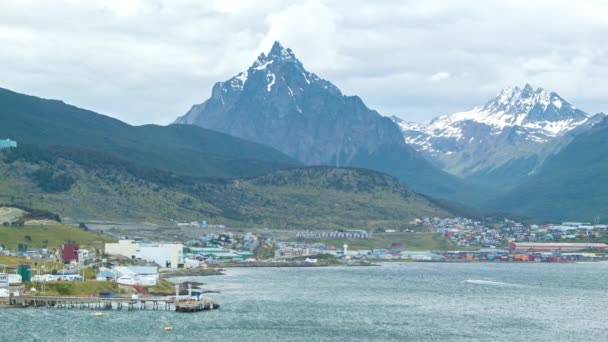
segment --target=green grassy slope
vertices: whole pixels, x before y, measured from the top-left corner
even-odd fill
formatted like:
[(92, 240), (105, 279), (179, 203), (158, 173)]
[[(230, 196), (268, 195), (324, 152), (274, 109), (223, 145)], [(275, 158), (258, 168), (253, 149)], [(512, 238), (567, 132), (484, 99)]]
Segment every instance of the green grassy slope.
[(67, 153), (51, 158), (46, 157), (59, 151), (45, 153), (43, 148), (24, 153), (8, 152), (0, 162), (0, 203), (11, 203), (46, 209), (77, 220), (99, 219), (104, 220), (166, 222), (170, 219), (185, 220), (206, 219), (210, 222), (263, 227), (306, 228), (401, 227), (415, 217), (426, 216), (449, 216), (449, 212), (438, 204), (405, 188), (397, 179), (377, 172), (363, 169), (338, 169), (327, 167), (317, 167), (276, 171), (263, 176), (229, 181), (205, 181), (141, 168), (90, 152), (84, 161)]
[(221, 207), (233, 217), (245, 222), (255, 222), (259, 224), (285, 228), (307, 227), (328, 229), (341, 228), (404, 227), (415, 217), (432, 216), (449, 216), (448, 211), (424, 197), (408, 190), (395, 178), (378, 172), (362, 169), (319, 167), (275, 171), (267, 175), (248, 180), (235, 182), (218, 193), (208, 192), (214, 204)]
[(52, 225), (27, 225), (20, 227), (8, 227), (0, 225), (0, 243), (6, 248), (13, 250), (20, 244), (26, 245), (30, 248), (58, 248), (64, 243), (71, 241), (80, 245), (101, 248), (105, 242), (109, 242), (113, 240), (88, 231), (83, 231), (78, 228), (57, 223)]

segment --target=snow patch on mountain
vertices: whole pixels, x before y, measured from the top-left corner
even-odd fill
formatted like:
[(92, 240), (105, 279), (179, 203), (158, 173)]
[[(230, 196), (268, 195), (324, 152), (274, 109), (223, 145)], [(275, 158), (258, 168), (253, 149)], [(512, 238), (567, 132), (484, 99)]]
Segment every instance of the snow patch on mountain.
[(271, 92), (273, 85), (275, 84), (276, 78), (275, 74), (271, 73), (267, 74), (267, 79), (269, 83), (267, 85), (267, 92)]
[[(434, 150), (432, 140), (437, 137), (450, 138), (458, 141), (464, 138), (464, 123), (471, 122), (487, 125), (490, 129), (490, 135), (501, 135), (506, 128), (518, 127), (536, 133), (525, 138), (536, 141), (546, 141), (564, 134), (585, 123), (590, 116), (586, 113), (579, 110), (562, 99), (558, 94), (539, 88), (535, 90), (528, 84), (522, 88), (516, 87), (503, 89), (498, 95), (483, 106), (476, 107), (467, 111), (441, 116), (424, 125), (406, 122), (402, 120), (395, 120), (405, 133), (406, 141), (419, 145), (419, 149)], [(420, 132), (412, 138), (412, 131)], [(545, 137), (539, 139), (539, 135)]]

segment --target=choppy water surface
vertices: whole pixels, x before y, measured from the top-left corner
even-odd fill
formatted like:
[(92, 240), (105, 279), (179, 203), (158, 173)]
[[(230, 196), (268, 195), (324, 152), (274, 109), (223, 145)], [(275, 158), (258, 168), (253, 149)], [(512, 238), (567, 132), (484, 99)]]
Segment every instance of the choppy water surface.
[[(254, 341), (547, 341), (608, 341), (608, 263), (556, 264), (473, 264), (406, 263), (384, 265), (380, 267), (326, 268), (265, 268), (229, 269), (226, 276), (198, 277), (189, 279), (207, 283), (206, 289), (222, 291), (211, 296), (223, 305), (221, 310), (189, 314), (159, 311), (107, 312), (105, 317), (95, 318), (89, 310), (27, 309), (0, 310), (0, 341)], [(162, 331), (167, 324), (175, 329), (171, 332)]]

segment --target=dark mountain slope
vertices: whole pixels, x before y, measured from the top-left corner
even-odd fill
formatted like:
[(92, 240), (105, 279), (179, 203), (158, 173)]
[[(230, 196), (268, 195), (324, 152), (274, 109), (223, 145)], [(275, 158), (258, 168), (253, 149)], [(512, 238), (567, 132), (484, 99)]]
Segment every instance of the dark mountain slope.
[(413, 218), (423, 216), (450, 216), (450, 211), (438, 204), (405, 188), (397, 179), (378, 172), (360, 169), (321, 167), (286, 169), (251, 178), (228, 180), (204, 181), (159, 170), (146, 168), (99, 152), (60, 147), (44, 148), (34, 146), (0, 152), (0, 202), (45, 208), (75, 220), (147, 221), (165, 223), (170, 219), (188, 221), (204, 219), (210, 222), (239, 226), (263, 226), (284, 228), (311, 229), (406, 227)]
[(199, 177), (239, 177), (259, 174), (283, 167), (298, 165), (296, 161), (269, 147), (198, 127), (183, 125), (173, 125), (166, 127), (153, 125), (131, 126), (118, 120), (54, 100), (48, 100), (16, 93), (0, 88), (0, 137), (11, 138), (21, 143), (47, 146), (54, 145), (62, 145), (97, 151), (149, 167), (173, 172), (177, 174)]
[(604, 119), (601, 123), (596, 125), (588, 132), (580, 134), (567, 146), (556, 155), (547, 160), (540, 171), (524, 184), (518, 187), (508, 195), (490, 204), (491, 209), (498, 208), (524, 214), (528, 216), (551, 221), (569, 220), (592, 221), (597, 217), (604, 218), (608, 217), (608, 171), (608, 120)]

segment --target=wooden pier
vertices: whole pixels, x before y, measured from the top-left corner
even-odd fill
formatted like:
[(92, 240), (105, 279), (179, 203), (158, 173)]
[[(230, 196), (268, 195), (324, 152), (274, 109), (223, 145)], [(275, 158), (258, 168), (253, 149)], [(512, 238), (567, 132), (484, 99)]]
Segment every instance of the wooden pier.
[(174, 298), (158, 297), (132, 298), (109, 298), (87, 297), (40, 296), (18, 296), (8, 298), (8, 306), (13, 307), (23, 307), (44, 308), (69, 309), (124, 310), (159, 310), (189, 312), (215, 309), (219, 308), (219, 304), (209, 300), (196, 301), (194, 300), (187, 301), (177, 300)]

